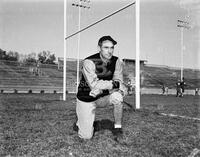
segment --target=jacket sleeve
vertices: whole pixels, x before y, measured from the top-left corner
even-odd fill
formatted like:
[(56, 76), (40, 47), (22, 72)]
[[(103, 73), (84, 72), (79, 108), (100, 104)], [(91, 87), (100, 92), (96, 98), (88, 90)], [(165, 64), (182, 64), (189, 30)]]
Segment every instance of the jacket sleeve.
[(113, 80), (120, 81), (120, 83), (123, 83), (123, 65), (121, 61), (120, 60), (119, 58), (116, 62), (114, 75), (113, 76)]
[(88, 84), (91, 90), (104, 90), (108, 89), (108, 90), (112, 89), (113, 86), (112, 81), (113, 80), (108, 81), (104, 80), (100, 80), (97, 78), (97, 74), (95, 72), (95, 63), (94, 65), (93, 61), (87, 59), (83, 61), (82, 74), (83, 72), (84, 77)]
[(120, 85), (119, 92), (120, 90), (123, 96), (127, 95), (127, 88), (124, 84), (123, 77), (123, 64), (120, 60), (119, 58), (116, 63), (115, 70), (113, 77), (113, 80), (119, 81), (120, 83)]

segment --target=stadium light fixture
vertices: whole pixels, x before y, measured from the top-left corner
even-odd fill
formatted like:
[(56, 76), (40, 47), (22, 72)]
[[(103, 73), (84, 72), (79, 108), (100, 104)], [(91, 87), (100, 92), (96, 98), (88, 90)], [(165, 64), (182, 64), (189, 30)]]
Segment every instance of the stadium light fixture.
[(85, 5), (72, 3), (72, 6), (83, 8), (88, 9), (90, 9), (90, 7)]

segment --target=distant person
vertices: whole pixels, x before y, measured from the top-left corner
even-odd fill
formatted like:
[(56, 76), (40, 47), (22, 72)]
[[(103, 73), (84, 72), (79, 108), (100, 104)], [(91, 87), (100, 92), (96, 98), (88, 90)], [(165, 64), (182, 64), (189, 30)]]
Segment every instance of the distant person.
[(163, 84), (162, 87), (162, 95), (168, 95), (168, 87), (167, 86)]
[(112, 127), (112, 132), (115, 138), (123, 137), (122, 124), (123, 103), (123, 98), (127, 93), (126, 89), (123, 85), (123, 71), (122, 64), (118, 57), (113, 56), (114, 50), (114, 46), (118, 43), (114, 39), (109, 36), (104, 36), (99, 39), (98, 44), (98, 50), (99, 52), (84, 59), (81, 72), (81, 77), (80, 82), (78, 88), (76, 110), (77, 118), (78, 118), (77, 122), (74, 124), (73, 129), (78, 132), (79, 137), (83, 139), (91, 139), (93, 136), (95, 131), (99, 129), (97, 123), (94, 123), (95, 117), (95, 111), (98, 105), (99, 105), (99, 101), (104, 102), (103, 105), (106, 106), (110, 104), (113, 105), (114, 123)]
[(180, 82), (181, 96), (182, 97), (183, 97), (185, 89), (185, 85), (186, 85), (184, 77), (183, 77), (181, 82)]
[(162, 95), (168, 95), (168, 88), (164, 83), (162, 86)]
[(166, 85), (165, 90), (166, 95), (168, 95), (168, 89), (169, 89)]
[(165, 85), (163, 83), (162, 88), (162, 95), (166, 94), (165, 93)]
[(36, 64), (36, 76), (40, 76), (41, 74), (41, 70), (40, 69), (41, 63), (39, 59)]
[(195, 88), (195, 96), (199, 95), (199, 88)]
[(127, 89), (128, 95), (131, 95), (132, 93), (132, 88), (131, 81), (130, 78), (127, 84)]
[(180, 97), (181, 95), (181, 89), (180, 85), (180, 81), (179, 79), (176, 83), (176, 97)]

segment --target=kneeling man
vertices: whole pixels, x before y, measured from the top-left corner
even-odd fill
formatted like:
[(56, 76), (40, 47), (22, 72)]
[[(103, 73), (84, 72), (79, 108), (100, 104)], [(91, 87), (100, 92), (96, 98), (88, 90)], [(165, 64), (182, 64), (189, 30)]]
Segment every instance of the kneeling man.
[(126, 93), (126, 89), (123, 85), (123, 72), (122, 74), (123, 69), (122, 64), (118, 57), (114, 56), (113, 57), (114, 47), (117, 43), (111, 36), (104, 36), (99, 39), (98, 44), (98, 50), (99, 52), (84, 59), (81, 74), (82, 72), (80, 82), (78, 88), (76, 109), (77, 117), (78, 119), (76, 123), (77, 128), (79, 137), (83, 139), (91, 139), (94, 133), (94, 129), (95, 112), (96, 108), (99, 103), (97, 102), (103, 100), (104, 104), (108, 105), (110, 104), (114, 106), (114, 112), (113, 110), (114, 118), (114, 122), (113, 131), (112, 131), (115, 136), (118, 136), (122, 134), (122, 120), (123, 104), (122, 106), (123, 98)]

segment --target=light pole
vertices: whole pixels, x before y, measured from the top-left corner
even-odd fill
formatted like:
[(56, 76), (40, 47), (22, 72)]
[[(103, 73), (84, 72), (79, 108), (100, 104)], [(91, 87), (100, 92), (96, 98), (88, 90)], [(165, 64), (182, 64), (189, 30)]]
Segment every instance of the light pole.
[(180, 79), (182, 82), (183, 74), (183, 52), (185, 48), (183, 41), (183, 30), (185, 29), (189, 29), (190, 27), (188, 22), (181, 20), (177, 20), (178, 23), (177, 26), (178, 27), (181, 29), (181, 79)]
[[(63, 66), (64, 66), (63, 69), (63, 100), (66, 101), (66, 67), (67, 57), (66, 52), (67, 54), (66, 49), (67, 49), (66, 45), (67, 41), (66, 42), (66, 37), (65, 37), (67, 33), (67, 19), (66, 21), (67, 15), (67, 0), (64, 0), (64, 56), (63, 63), (64, 61)], [(79, 17), (78, 32), (80, 29), (80, 24), (81, 12), (80, 8), (89, 9), (90, 9), (90, 7), (84, 4), (89, 3), (90, 3), (90, 0), (79, 0), (79, 3), (72, 3), (72, 6), (77, 7), (79, 7)], [(80, 34), (78, 37), (78, 48), (77, 59), (78, 57), (77, 62), (77, 83), (76, 90), (77, 90), (79, 78), (79, 52), (80, 38)], [(82, 4), (83, 1), (83, 6)]]
[[(77, 3), (72, 3), (72, 6), (80, 8), (79, 9), (78, 24), (78, 30), (82, 29), (81, 28), (81, 8), (85, 9), (89, 9), (91, 8), (87, 5), (90, 3), (90, 0), (79, 0), (79, 1), (78, 5)], [(78, 92), (79, 78), (79, 60), (80, 56), (79, 58), (80, 50), (80, 32), (78, 35), (78, 45), (77, 60), (77, 75), (76, 88), (76, 92)]]

